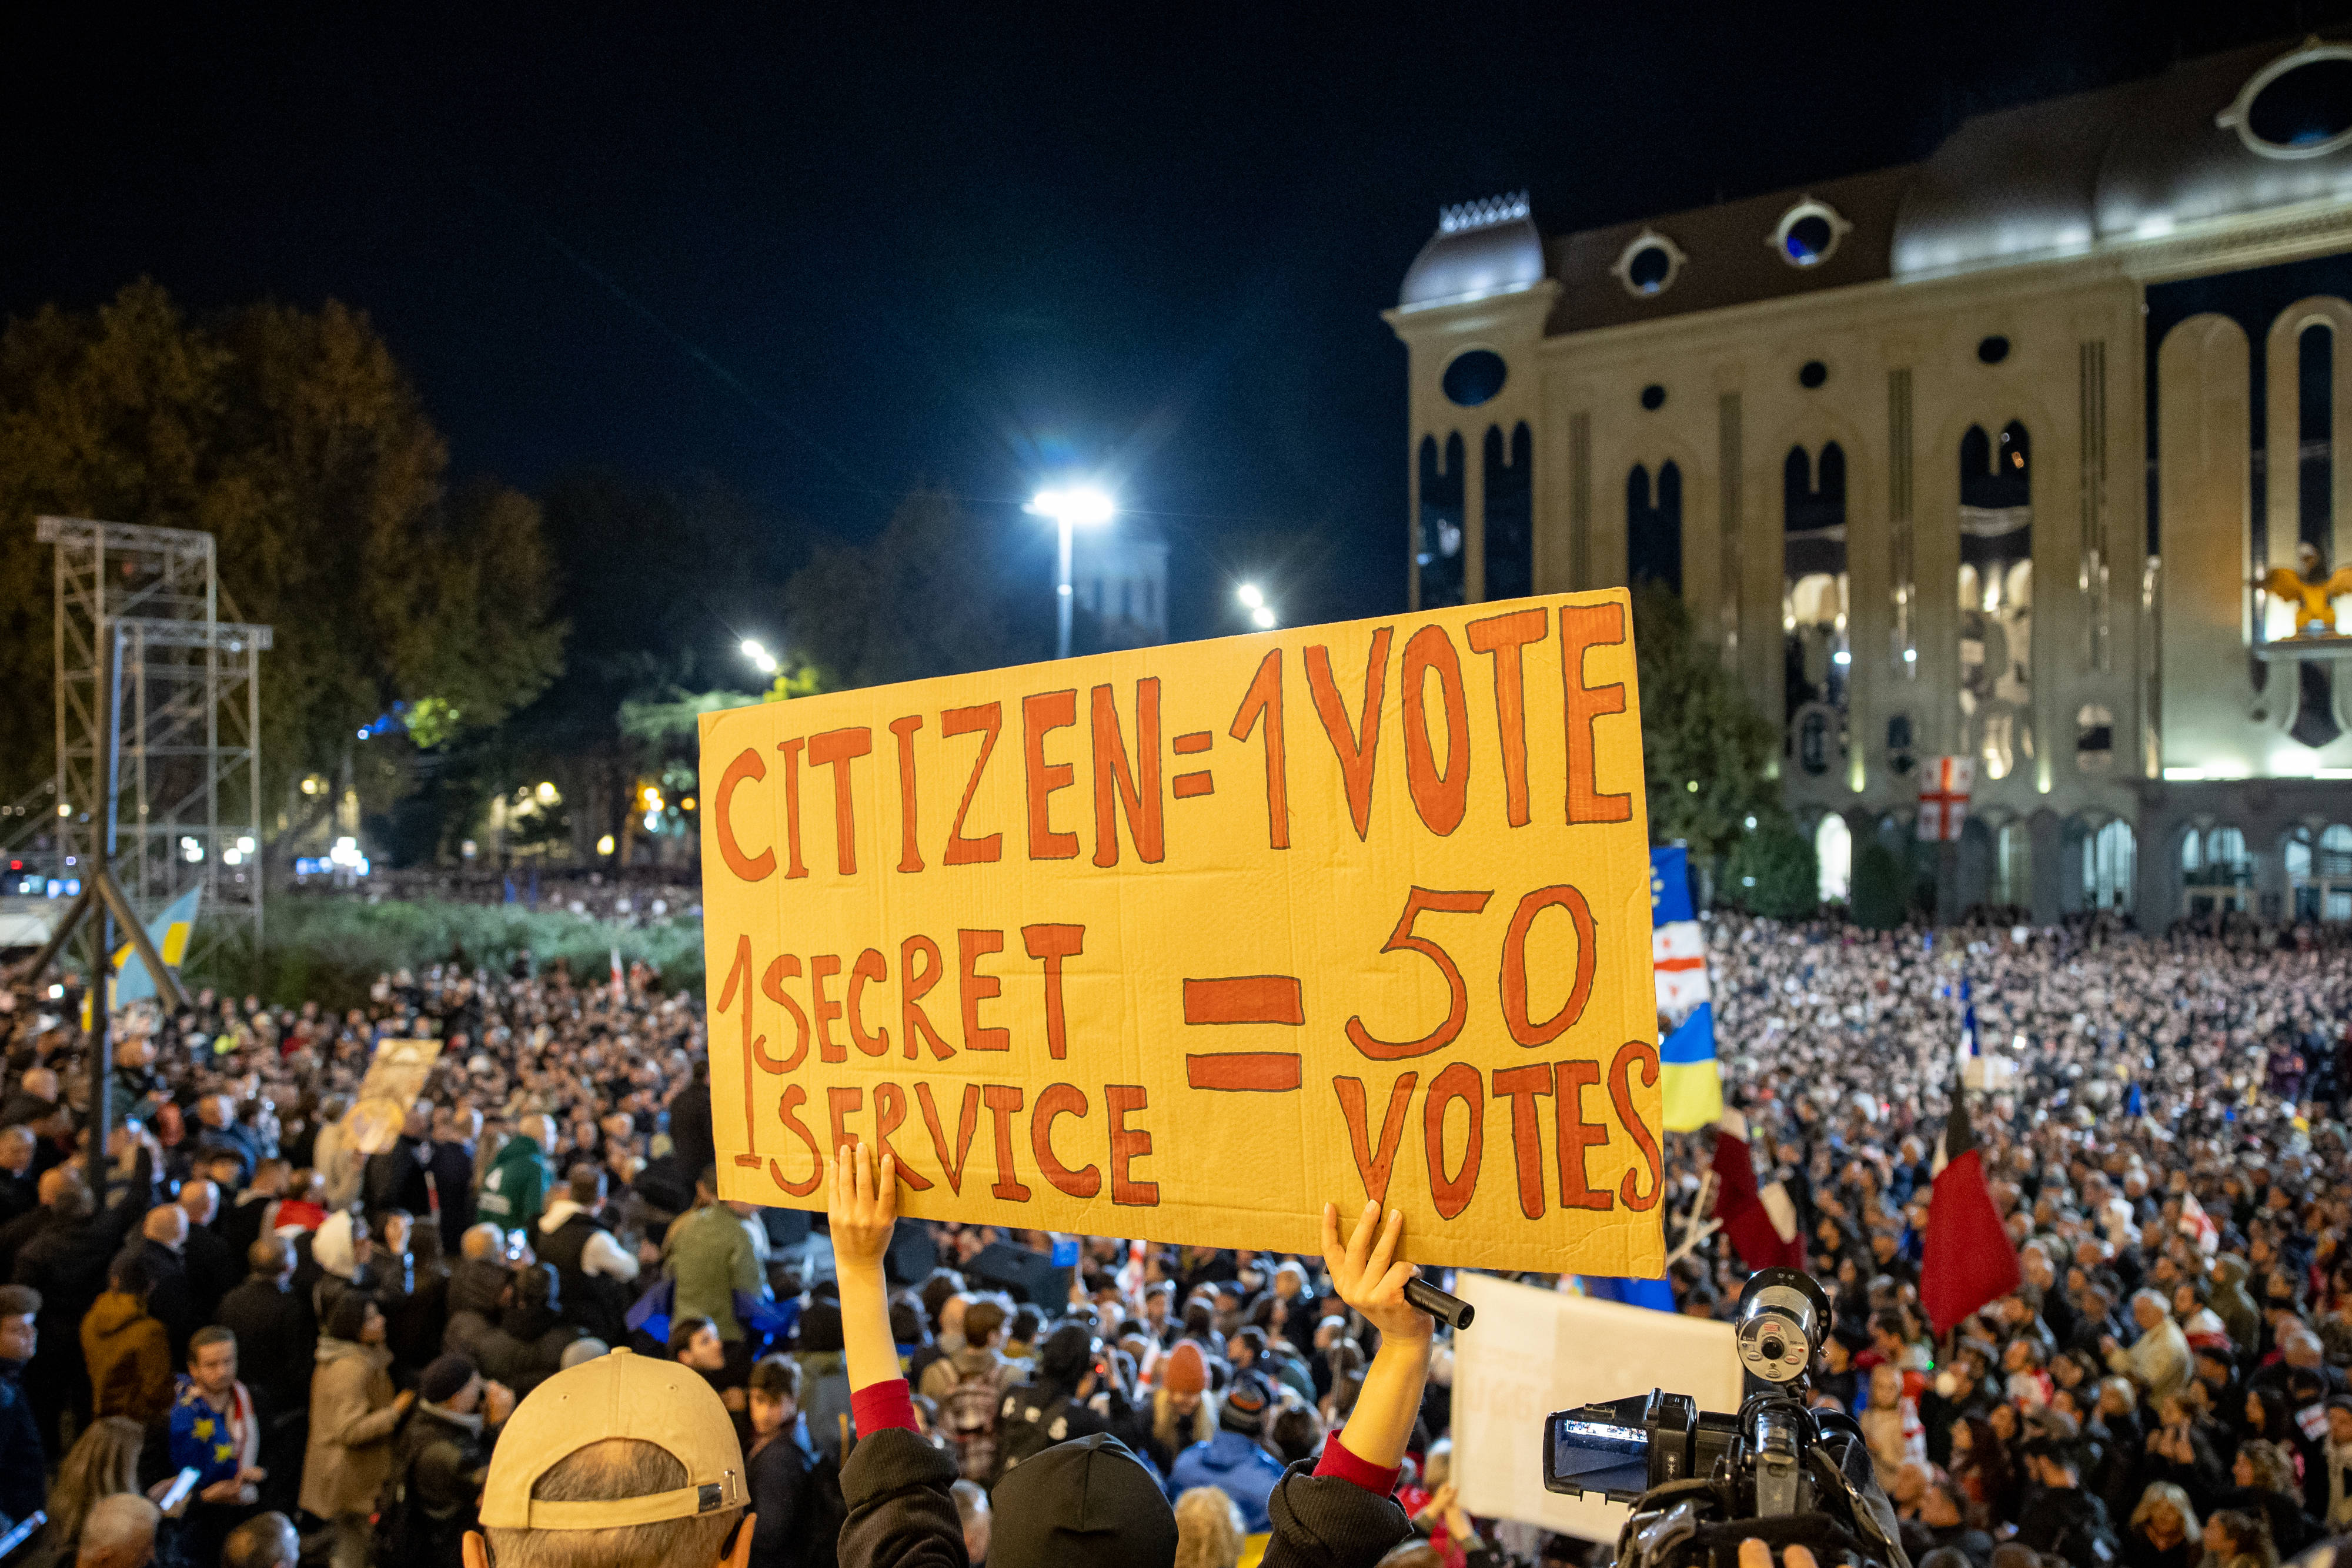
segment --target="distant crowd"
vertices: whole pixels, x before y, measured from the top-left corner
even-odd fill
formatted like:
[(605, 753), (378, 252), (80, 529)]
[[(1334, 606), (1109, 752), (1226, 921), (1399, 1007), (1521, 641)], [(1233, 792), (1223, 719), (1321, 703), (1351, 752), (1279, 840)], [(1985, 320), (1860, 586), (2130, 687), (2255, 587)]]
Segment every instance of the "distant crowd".
[[(744, 1563), (1068, 1561), (1071, 1496), (1118, 1497), (1141, 1562), (1357, 1561), (1423, 1567), (1587, 1560), (1590, 1544), (1463, 1511), (1451, 1476), (1451, 1343), (1395, 1297), (1375, 1223), (1343, 1215), (1320, 1257), (890, 1221), (884, 1193), (835, 1194), (833, 1220), (717, 1200), (702, 1005), (646, 974), (569, 976), (438, 972), (384, 976), (365, 1006), (340, 1013), (203, 995), (181, 1016), (124, 1015), (110, 1092), (122, 1127), (92, 1156), (87, 1040), (44, 997), (11, 994), (0, 1102), (0, 1517), (47, 1516), (17, 1561), (114, 1568), (467, 1563), (465, 1538), (486, 1521), (499, 1554), (498, 1466), (520, 1462), (535, 1389), (667, 1366), (723, 1409), (742, 1462)], [(2145, 938), (2103, 925), (1879, 934), (1718, 917), (1708, 953), (1727, 1084), (1748, 1115), (1760, 1180), (1780, 1180), (1841, 1318), (1814, 1387), (1858, 1416), (1921, 1567), (2259, 1568), (2352, 1526), (2351, 1161), (2342, 1124), (2352, 948), (2310, 928)], [(2027, 1282), (1939, 1342), (1923, 1322), (1916, 1286), (1936, 1140), (1970, 1023), (1978, 1134)], [(379, 1038), (440, 1040), (440, 1062), (391, 1146), (362, 1154), (345, 1117)], [(1745, 1271), (1721, 1235), (1702, 1239), (1673, 1272), (1681, 1311), (1727, 1313)], [(1686, 1211), (1711, 1158), (1705, 1134), (1671, 1141), (1669, 1180)], [(957, 1542), (900, 1558), (950, 1521)]]

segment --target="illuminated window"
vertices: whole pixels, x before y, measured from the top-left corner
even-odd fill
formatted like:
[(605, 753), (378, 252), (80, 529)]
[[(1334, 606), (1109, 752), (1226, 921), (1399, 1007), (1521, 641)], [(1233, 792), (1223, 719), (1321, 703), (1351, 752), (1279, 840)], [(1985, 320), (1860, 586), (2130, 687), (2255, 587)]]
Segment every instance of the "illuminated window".
[(1825, 813), (1814, 834), (1819, 872), (1818, 893), (1822, 902), (1843, 901), (1849, 896), (1853, 850), (1851, 831), (1843, 819), (1835, 812)]
[(2352, 825), (2331, 824), (2315, 835), (2307, 827), (2295, 830), (2284, 845), (2284, 860), (2295, 919), (2338, 923), (2352, 922)]
[(2032, 715), (2032, 509), (2031, 504), (2030, 438), (2025, 426), (2014, 421), (1994, 434), (1973, 425), (1961, 440), (1958, 521), (1959, 702), (1965, 747), (1978, 758), (1987, 781), (2003, 779), (2035, 755)]
[(2026, 822), (2013, 820), (2000, 826), (1995, 838), (1991, 898), (1992, 904), (2030, 908), (2032, 903), (2032, 882), (2031, 827)]
[(2133, 891), (2136, 873), (2136, 836), (2128, 823), (2119, 819), (2109, 821), (2086, 835), (2083, 841), (2082, 884), (2085, 908), (2129, 913), (2133, 905)]
[(1822, 447), (1817, 466), (1803, 446), (1792, 447), (1784, 461), (1783, 567), (1784, 713), (1789, 751), (1803, 773), (1818, 777), (1829, 773), (1845, 756), (1851, 653), (1848, 632), (1847, 513), (1844, 457), (1839, 444), (1832, 441)]
[(2189, 913), (2193, 915), (2247, 909), (2253, 867), (2242, 831), (2226, 824), (2200, 831), (2191, 828), (2182, 841), (2181, 867)]
[(2234, 129), (2247, 149), (2268, 158), (2298, 159), (2325, 155), (2352, 143), (2352, 45), (2315, 43), (2273, 59), (2245, 83), (2235, 100), (2216, 118), (2221, 126)]
[(1611, 270), (1628, 292), (1641, 298), (1655, 297), (1672, 287), (1687, 257), (1671, 239), (1646, 228), (1626, 246)]
[(1768, 242), (1785, 264), (1803, 270), (1820, 266), (1830, 258), (1852, 225), (1832, 207), (1809, 196), (1785, 211)]

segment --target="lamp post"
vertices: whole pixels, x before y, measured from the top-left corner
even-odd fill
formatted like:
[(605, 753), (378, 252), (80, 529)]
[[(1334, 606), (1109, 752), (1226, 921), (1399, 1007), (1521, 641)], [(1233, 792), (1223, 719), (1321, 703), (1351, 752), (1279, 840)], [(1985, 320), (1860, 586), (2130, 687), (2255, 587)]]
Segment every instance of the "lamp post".
[(1070, 657), (1073, 614), (1072, 556), (1074, 526), (1096, 526), (1108, 521), (1115, 514), (1115, 505), (1105, 492), (1089, 485), (1040, 490), (1024, 509), (1034, 515), (1052, 517), (1057, 524), (1058, 544), (1056, 658)]

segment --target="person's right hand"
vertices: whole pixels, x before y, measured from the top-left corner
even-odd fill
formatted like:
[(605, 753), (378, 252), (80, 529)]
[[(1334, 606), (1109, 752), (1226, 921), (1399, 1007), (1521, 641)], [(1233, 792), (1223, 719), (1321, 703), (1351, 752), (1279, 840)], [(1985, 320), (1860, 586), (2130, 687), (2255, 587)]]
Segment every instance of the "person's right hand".
[(879, 1270), (894, 1232), (898, 1180), (895, 1159), (886, 1153), (877, 1172), (871, 1148), (861, 1144), (843, 1145), (830, 1173), (828, 1197), (830, 1232), (837, 1270)]
[(487, 1382), (484, 1390), (484, 1405), (488, 1426), (496, 1427), (502, 1425), (512, 1413), (518, 1402), (516, 1395), (509, 1387), (497, 1381)]
[(1383, 1225), (1379, 1203), (1368, 1203), (1345, 1245), (1340, 1242), (1337, 1205), (1326, 1203), (1323, 1218), (1323, 1250), (1333, 1288), (1347, 1305), (1363, 1316), (1380, 1332), (1384, 1343), (1392, 1337), (1402, 1343), (1426, 1343), (1433, 1335), (1434, 1320), (1403, 1300), (1403, 1286), (1416, 1272), (1412, 1264), (1395, 1260), (1403, 1224), (1401, 1211), (1391, 1210)]
[(414, 1404), (416, 1396), (414, 1390), (397, 1393), (393, 1405), (394, 1409), (400, 1414), (404, 1415)]

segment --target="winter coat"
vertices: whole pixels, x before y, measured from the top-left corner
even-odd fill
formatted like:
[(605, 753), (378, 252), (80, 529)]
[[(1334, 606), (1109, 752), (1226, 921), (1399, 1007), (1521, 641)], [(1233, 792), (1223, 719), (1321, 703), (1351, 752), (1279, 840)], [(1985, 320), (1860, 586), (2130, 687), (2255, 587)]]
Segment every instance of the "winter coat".
[(1191, 1446), (1179, 1454), (1170, 1472), (1168, 1486), (1171, 1500), (1194, 1488), (1212, 1485), (1223, 1490), (1242, 1511), (1248, 1533), (1262, 1533), (1270, 1528), (1268, 1500), (1284, 1477), (1284, 1466), (1249, 1435), (1222, 1429), (1207, 1441)]
[(394, 1406), (388, 1350), (323, 1336), (317, 1346), (308, 1441), (299, 1506), (322, 1518), (371, 1511), (392, 1464), (392, 1437), (401, 1412)]
[(45, 1457), (37, 1425), (28, 1396), (20, 1380), (23, 1363), (0, 1360), (0, 1511), (12, 1520), (21, 1520), (45, 1506)]
[[(955, 1459), (904, 1427), (888, 1427), (862, 1437), (841, 1472), (847, 1518), (838, 1540), (838, 1560), (843, 1568), (966, 1568), (961, 1526), (950, 1489), (959, 1475)], [(1304, 1462), (1283, 1474), (1265, 1502), (1273, 1535), (1261, 1560), (1263, 1568), (1369, 1568), (1411, 1533), (1404, 1511), (1389, 1497), (1378, 1496), (1339, 1477), (1315, 1476)]]
[(665, 1243), (665, 1275), (676, 1282), (671, 1321), (697, 1315), (711, 1318), (724, 1342), (745, 1340), (747, 1333), (733, 1312), (733, 1291), (762, 1295), (767, 1287), (751, 1236), (741, 1218), (722, 1204), (711, 1204), (688, 1215), (673, 1225)]
[(797, 1416), (791, 1426), (755, 1444), (746, 1460), (746, 1475), (755, 1522), (750, 1558), (751, 1568), (798, 1568), (803, 1562), (814, 1560), (802, 1508), (810, 1473), (818, 1462), (806, 1427)]
[(236, 1334), (240, 1370), (262, 1405), (266, 1416), (273, 1418), (307, 1410), (317, 1333), (305, 1302), (290, 1287), (281, 1288), (273, 1277), (250, 1277), (224, 1296), (213, 1321)]
[(474, 1205), (478, 1218), (509, 1230), (535, 1224), (543, 1207), (545, 1193), (553, 1181), (553, 1171), (538, 1142), (528, 1135), (517, 1135), (509, 1139), (485, 1175)]
[(137, 1296), (110, 1291), (100, 1295), (80, 1324), (80, 1341), (91, 1382), (95, 1416), (124, 1416), (147, 1427), (161, 1420), (172, 1406), (175, 1379), (167, 1331)]
[(395, 1551), (404, 1568), (460, 1568), (464, 1533), (478, 1527), (478, 1500), (497, 1433), (483, 1431), (483, 1416), (461, 1415), (420, 1402), (393, 1444), (397, 1472), (404, 1480), (404, 1500)]

